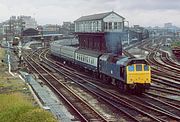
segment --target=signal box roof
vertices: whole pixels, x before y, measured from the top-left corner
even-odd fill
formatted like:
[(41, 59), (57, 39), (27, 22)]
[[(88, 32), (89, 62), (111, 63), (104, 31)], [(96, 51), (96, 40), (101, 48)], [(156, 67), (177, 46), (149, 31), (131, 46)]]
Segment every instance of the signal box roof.
[(76, 20), (75, 21), (75, 22), (82, 21), (96, 20), (100, 20), (104, 18), (112, 13), (113, 13), (123, 18), (123, 19), (125, 18), (121, 16), (113, 11), (104, 13), (89, 15), (87, 16), (83, 16)]

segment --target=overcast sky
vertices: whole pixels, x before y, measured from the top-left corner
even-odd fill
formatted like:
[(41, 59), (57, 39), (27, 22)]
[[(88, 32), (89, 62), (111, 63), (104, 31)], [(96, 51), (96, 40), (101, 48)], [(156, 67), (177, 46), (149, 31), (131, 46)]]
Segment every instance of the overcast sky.
[(119, 14), (125, 18), (130, 22), (130, 25), (138, 24), (144, 26), (163, 26), (165, 22), (171, 22), (175, 25), (180, 26), (180, 0), (0, 0), (0, 22), (7, 20), (10, 16), (14, 15), (18, 16), (19, 15), (29, 15), (33, 17), (37, 20), (38, 24), (62, 24), (63, 21), (73, 21), (79, 18), (80, 16), (92, 14), (112, 11), (112, 10)]

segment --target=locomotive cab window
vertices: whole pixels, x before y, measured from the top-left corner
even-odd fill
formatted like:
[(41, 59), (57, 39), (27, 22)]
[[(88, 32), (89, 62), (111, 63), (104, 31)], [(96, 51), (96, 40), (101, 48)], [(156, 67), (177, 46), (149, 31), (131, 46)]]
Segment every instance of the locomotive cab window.
[(144, 71), (149, 71), (149, 66), (148, 65), (144, 65)]
[(142, 65), (138, 64), (136, 66), (136, 71), (142, 71)]
[(134, 65), (130, 65), (129, 67), (128, 65), (128, 71), (134, 71)]

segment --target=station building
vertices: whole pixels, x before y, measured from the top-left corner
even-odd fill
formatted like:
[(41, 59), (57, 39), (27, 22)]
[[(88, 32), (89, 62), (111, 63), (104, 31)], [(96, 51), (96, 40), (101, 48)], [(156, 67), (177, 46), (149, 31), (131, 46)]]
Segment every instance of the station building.
[(76, 20), (75, 21), (75, 34), (78, 36), (79, 42), (80, 49), (81, 48), (99, 51), (101, 52), (114, 53), (122, 54), (122, 45), (121, 43), (124, 37), (124, 31), (123, 33), (124, 27), (124, 20), (126, 19), (113, 11), (109, 12), (84, 16), (81, 17)]

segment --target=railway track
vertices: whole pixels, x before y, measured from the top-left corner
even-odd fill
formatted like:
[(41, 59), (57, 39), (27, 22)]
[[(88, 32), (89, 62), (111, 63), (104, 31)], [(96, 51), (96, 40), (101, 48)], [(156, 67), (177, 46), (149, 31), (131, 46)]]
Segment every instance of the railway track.
[(161, 51), (161, 56), (160, 57), (163, 62), (173, 67), (174, 67), (175, 71), (179, 71), (180, 67), (180, 64), (174, 61), (170, 58), (168, 53), (163, 51)]
[[(163, 60), (157, 60), (156, 58), (156, 54), (154, 53), (149, 53), (149, 56), (148, 54), (147, 58), (149, 62), (150, 63), (155, 66), (157, 66), (161, 68), (162, 70), (166, 71), (170, 71), (177, 74), (178, 72), (179, 74), (180, 70), (176, 67), (173, 67), (176, 65), (172, 66), (166, 64), (167, 60), (164, 64)], [(160, 53), (159, 55), (161, 55)]]
[[(155, 82), (159, 84), (168, 85), (166, 86), (173, 87), (179, 89), (180, 89), (180, 80), (179, 79), (180, 77), (178, 77), (179, 73), (178, 75), (176, 74), (173, 75), (171, 71), (170, 72), (168, 68), (164, 68), (164, 66), (163, 68), (164, 64), (160, 64), (155, 58), (155, 54), (154, 52), (150, 52), (147, 56), (147, 59), (148, 61), (151, 65), (152, 74), (152, 78), (153, 82)], [(124, 50), (123, 53), (128, 56), (133, 57), (132, 54), (131, 54), (127, 51)], [(168, 75), (165, 74), (169, 73), (168, 74)], [(178, 80), (179, 82), (177, 82)]]
[[(112, 101), (112, 94), (107, 98), (105, 100), (105, 96), (106, 98), (108, 93), (109, 94), (107, 91), (103, 91), (102, 93), (102, 90), (97, 92), (97, 88), (98, 88), (97, 86), (93, 86), (92, 88), (90, 86), (90, 88), (86, 88), (86, 89), (90, 89), (89, 92), (90, 90), (92, 93), (93, 89), (91, 89), (94, 87), (96, 87), (96, 90), (94, 91), (96, 94), (100, 94), (101, 92), (101, 96), (98, 97), (100, 97), (104, 100), (107, 101), (107, 99), (111, 98), (111, 103), (115, 102), (122, 103), (124, 102), (124, 105), (129, 105), (127, 106), (126, 107), (130, 106), (128, 107), (132, 107), (131, 110), (132, 108), (137, 110), (136, 111), (140, 112), (143, 116), (144, 113), (146, 116), (150, 116), (148, 117), (155, 120), (153, 121), (163, 121), (163, 119), (154, 117), (157, 115), (155, 115), (147, 114), (147, 112), (142, 111), (142, 110), (135, 107), (135, 108), (133, 107), (136, 105), (130, 105), (134, 102), (132, 100), (131, 103), (127, 103), (127, 99), (123, 101), (122, 102), (123, 98), (122, 96), (120, 100), (119, 97), (115, 99), (119, 99), (115, 101), (116, 100)], [(147, 106), (142, 104), (141, 106), (145, 107), (146, 106), (147, 108), (143, 108), (146, 110), (148, 108), (149, 109), (153, 110), (157, 112), (158, 114), (162, 113), (160, 114), (166, 114), (164, 115), (169, 116), (169, 120), (173, 119), (171, 118), (179, 120), (179, 118), (175, 115), (171, 114), (173, 113), (169, 114), (166, 110), (166, 112), (161, 111), (157, 109), (148, 107)], [(83, 80), (83, 84), (85, 81), (87, 80)], [(106, 94), (103, 93), (106, 92)], [(71, 74), (72, 75), (75, 73)], [(80, 85), (82, 85), (81, 83)], [(128, 111), (130, 111), (129, 109)], [(168, 119), (167, 117), (166, 119)], [(52, 65), (52, 62), (51, 63)], [(82, 78), (81, 79), (82, 81)], [(104, 97), (101, 97), (102, 96)]]
[[(147, 118), (147, 121), (174, 121), (172, 120), (178, 121), (180, 120), (178, 112), (176, 112), (180, 109), (176, 109), (176, 111), (166, 111), (175, 107), (175, 105), (177, 104), (171, 105), (173, 104), (169, 105), (165, 104), (169, 107), (163, 106), (164, 107), (159, 106), (161, 104), (160, 103), (156, 105), (158, 106), (153, 105), (156, 101), (152, 98), (147, 97), (150, 93), (148, 95), (144, 95), (143, 98), (149, 99), (151, 102), (151, 104), (147, 104), (147, 102), (143, 101), (142, 102), (140, 98), (132, 98), (135, 96), (129, 97), (119, 94), (118, 95), (113, 93), (114, 92), (109, 91), (94, 84), (89, 82), (91, 80), (86, 75), (80, 74), (71, 68), (67, 68), (67, 66), (65, 70), (63, 63), (62, 66), (57, 66), (57, 62), (52, 63), (52, 61), (49, 61), (45, 58), (41, 54), (40, 56), (38, 51), (30, 58), (35, 58), (37, 62), (41, 62), (40, 63), (45, 70), (52, 74), (56, 72), (63, 74), (64, 76), (74, 82), (75, 82), (88, 91), (97, 96), (97, 98), (101, 98), (103, 101), (108, 103), (126, 116), (126, 120), (131, 121), (145, 121), (141, 119), (139, 119), (144, 117)], [(48, 79), (47, 72), (41, 73), (41, 69), (37, 69), (42, 75)], [(39, 59), (37, 59), (37, 55), (35, 54), (39, 54)], [(171, 91), (171, 95), (175, 92)], [(157, 91), (158, 88), (153, 88)], [(53, 84), (56, 84), (57, 86), (57, 82)], [(154, 114), (149, 114), (149, 113), (153, 113)], [(55, 75), (53, 75), (56, 79)], [(52, 76), (50, 79), (52, 80)], [(31, 61), (33, 65), (33, 63), (31, 60), (30, 63)], [(178, 106), (176, 106), (176, 107), (180, 107)]]
[(179, 90), (174, 88), (175, 89), (170, 88), (172, 89), (165, 87), (164, 87), (157, 85), (153, 84), (152, 86), (151, 84), (151, 89), (149, 90), (153, 90), (158, 91), (160, 92), (169, 94), (174, 95), (180, 96), (180, 91)]
[[(158, 46), (153, 49), (147, 49), (145, 50), (149, 50), (149, 54), (147, 57), (147, 58), (149, 62), (152, 66), (152, 81), (155, 83), (160, 84), (160, 87), (158, 87), (159, 85), (152, 86), (149, 91), (154, 91), (145, 93), (149, 95), (152, 97), (158, 97), (154, 99), (160, 98), (164, 101), (161, 102), (166, 102), (171, 105), (173, 105), (173, 108), (179, 111), (180, 106), (179, 105), (180, 101), (175, 98), (180, 96), (179, 92), (180, 88), (179, 75), (179, 73), (177, 69), (175, 72), (169, 70), (169, 68), (174, 69), (175, 69), (179, 68), (175, 62), (172, 62), (168, 56), (167, 53), (163, 54), (160, 53), (164, 53), (158, 49), (161, 46)], [(156, 58), (157, 53), (159, 53), (161, 57), (160, 59), (163, 60), (161, 59), (165, 58), (163, 61), (159, 62)], [(167, 68), (166, 65), (167, 61), (169, 62)], [(127, 51), (127, 55), (132, 56), (128, 53)], [(143, 49), (146, 48), (148, 47), (143, 47)], [(170, 64), (174, 64), (175, 65), (170, 65)], [(171, 88), (167, 88), (167, 86), (169, 87)], [(172, 97), (169, 97), (170, 95)], [(157, 67), (158, 65), (158, 69)], [(166, 97), (167, 95), (168, 97)], [(166, 100), (168, 101), (165, 101)]]
[[(124, 117), (126, 121), (138, 121), (139, 122), (134, 116), (130, 114), (126, 111), (121, 108), (118, 108), (116, 105), (115, 108), (119, 110), (118, 113), (122, 112), (121, 113), (121, 118), (123, 116), (123, 119)], [(71, 77), (68, 76), (70, 75), (69, 72), (66, 76), (66, 78), (70, 77), (68, 78), (70, 79), (74, 82), (78, 82), (76, 81), (78, 80)], [(104, 98), (106, 102), (108, 102), (112, 104), (110, 101)], [(125, 114), (125, 115), (122, 115), (122, 113)], [(65, 75), (65, 74), (61, 72), (61, 73)], [(58, 70), (61, 68), (56, 69)], [(40, 53), (35, 53), (38, 54)], [(98, 98), (100, 97), (99, 95)], [(113, 120), (108, 120), (111, 121)], [(40, 57), (40, 56), (39, 55), (39, 57)], [(42, 60), (42, 59), (41, 58), (41, 60)], [(44, 65), (43, 64), (43, 66), (44, 66)], [(47, 66), (46, 67), (47, 69)], [(50, 69), (51, 71), (51, 68)], [(80, 79), (79, 80), (80, 82)], [(84, 81), (83, 80), (83, 82), (84, 82)], [(124, 107), (124, 109), (125, 109), (125, 108)], [(127, 110), (127, 109), (126, 108), (126, 110)], [(128, 115), (126, 115), (126, 114), (127, 114)]]
[(173, 87), (179, 89), (180, 89), (180, 82), (179, 78), (180, 78), (179, 74), (177, 70), (175, 72), (174, 69), (172, 66), (168, 66), (159, 62), (156, 60), (155, 55), (154, 53), (150, 53), (147, 57), (149, 62), (153, 65), (152, 68), (152, 73), (153, 73), (152, 77), (156, 82), (167, 85), (168, 86)]
[[(100, 98), (107, 103), (112, 107), (116, 109), (120, 112), (124, 114), (124, 115), (128, 117), (126, 117), (128, 121), (135, 121), (140, 122), (139, 118), (135, 117), (134, 113), (140, 113), (137, 115), (143, 114), (141, 113), (145, 114), (147, 113), (145, 113), (140, 110), (136, 110), (136, 108), (132, 109), (132, 105), (131, 107), (126, 104), (127, 103), (122, 103), (118, 102), (118, 104), (114, 101), (113, 101), (107, 97), (107, 95), (101, 90), (98, 91), (97, 88), (98, 87), (85, 79), (79, 76), (77, 73), (71, 72), (72, 71), (71, 68), (69, 72), (69, 69), (66, 69), (62, 67), (58, 67), (60, 68), (56, 69), (59, 73), (59, 69), (61, 68), (62, 70), (62, 68), (68, 72), (60, 71), (60, 73), (64, 75), (70, 79), (74, 82), (75, 82), (79, 85), (87, 90), (91, 93), (98, 97), (99, 98)], [(154, 117), (150, 117), (153, 118), (150, 120), (158, 121), (158, 119)], [(75, 73), (75, 77), (73, 76)], [(50, 63), (53, 64), (53, 62)], [(141, 115), (142, 117), (144, 116), (142, 115)]]
[[(173, 96), (166, 96), (159, 94), (157, 94), (153, 92), (149, 92), (145, 93), (147, 94), (154, 98), (159, 100), (163, 100), (165, 102), (177, 107), (179, 111), (180, 105), (179, 104), (180, 100), (174, 99)], [(172, 101), (173, 101), (173, 102), (172, 103)]]
[(44, 82), (46, 82), (50, 88), (64, 100), (74, 112), (76, 116), (78, 116), (77, 120), (89, 122), (90, 121), (103, 121), (101, 122), (110, 121), (105, 118), (105, 117), (100, 114), (85, 101), (74, 93), (74, 92), (62, 83), (60, 81), (63, 79), (59, 79), (54, 76), (54, 74), (53, 74), (40, 65), (37, 61), (36, 61), (31, 58), (35, 56), (34, 55), (30, 58), (26, 57), (25, 60), (28, 64), (28, 65), (32, 67), (32, 69), (36, 71)]
[[(147, 56), (147, 60), (152, 66), (152, 74), (157, 74), (164, 77), (164, 75), (167, 74), (169, 74), (165, 76), (165, 77), (176, 81), (179, 81), (180, 76), (179, 78), (178, 75), (179, 77), (179, 72), (180, 70), (178, 68), (174, 68), (174, 66), (171, 66), (166, 64), (162, 61), (156, 59), (157, 52), (160, 56), (162, 52), (162, 51), (159, 50), (160, 46), (160, 45), (158, 46), (155, 48), (154, 49), (150, 48), (150, 50), (151, 50)], [(180, 84), (176, 82), (173, 81), (172, 84), (173, 82), (176, 86), (177, 85), (178, 88), (180, 88)], [(166, 80), (168, 83), (170, 80), (169, 81)], [(158, 76), (154, 77), (157, 78), (157, 77)], [(161, 79), (163, 80), (164, 80), (166, 79)], [(160, 79), (162, 78), (158, 78)]]

